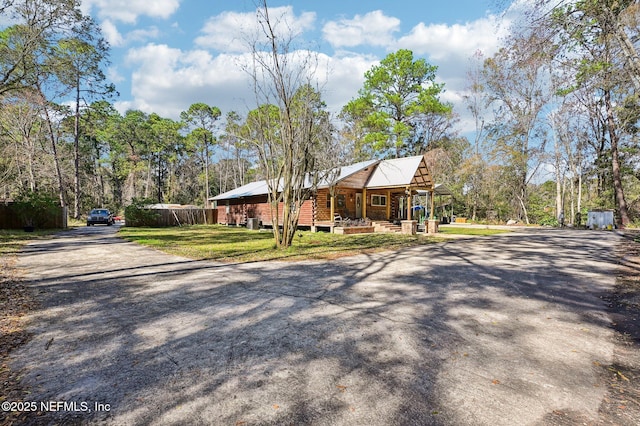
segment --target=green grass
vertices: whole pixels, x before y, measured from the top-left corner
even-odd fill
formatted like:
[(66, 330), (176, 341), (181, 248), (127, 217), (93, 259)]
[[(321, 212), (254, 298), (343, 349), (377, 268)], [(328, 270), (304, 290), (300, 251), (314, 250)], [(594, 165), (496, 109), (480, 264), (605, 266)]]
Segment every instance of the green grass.
[(395, 234), (368, 234), (342, 235), (326, 233), (297, 232), (291, 247), (285, 250), (276, 250), (272, 233), (266, 232), (251, 231), (244, 228), (229, 227), (216, 225), (196, 225), (187, 227), (165, 228), (140, 228), (124, 227), (120, 229), (119, 235), (127, 240), (155, 248), (168, 253), (195, 259), (207, 259), (228, 262), (245, 262), (271, 260), (331, 259), (350, 255), (396, 249), (418, 245), (430, 244), (443, 241), (442, 238), (419, 235), (414, 236)]
[(486, 236), (499, 234), (512, 232), (511, 230), (499, 229), (468, 228), (460, 227), (453, 227), (439, 226), (439, 232), (445, 234), (471, 235), (478, 236)]
[(25, 245), (32, 240), (48, 236), (59, 231), (60, 230), (37, 230), (33, 232), (26, 232), (19, 230), (4, 230), (0, 229), (0, 256), (12, 255), (16, 253)]
[(70, 217), (67, 220), (67, 226), (70, 228), (74, 228), (79, 227), (86, 226), (86, 219), (77, 219)]

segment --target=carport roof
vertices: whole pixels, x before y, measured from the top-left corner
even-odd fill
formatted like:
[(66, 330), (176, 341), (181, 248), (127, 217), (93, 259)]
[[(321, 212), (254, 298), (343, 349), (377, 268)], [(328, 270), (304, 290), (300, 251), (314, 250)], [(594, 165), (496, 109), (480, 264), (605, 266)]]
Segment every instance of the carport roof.
[[(436, 184), (434, 187), (434, 194), (437, 195), (453, 195), (453, 194), (450, 189), (446, 185), (442, 184)], [(422, 190), (418, 190), (417, 192), (419, 195), (423, 195), (430, 191)]]

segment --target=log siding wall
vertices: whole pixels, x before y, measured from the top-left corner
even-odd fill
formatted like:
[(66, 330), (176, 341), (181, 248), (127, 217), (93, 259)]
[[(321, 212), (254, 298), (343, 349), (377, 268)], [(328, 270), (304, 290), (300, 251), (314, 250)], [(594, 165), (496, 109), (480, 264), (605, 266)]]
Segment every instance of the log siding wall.
[[(248, 218), (258, 218), (262, 225), (271, 226), (272, 224), (270, 209), (266, 196), (257, 196), (248, 198), (228, 200), (229, 205), (224, 201), (217, 206), (217, 215), (218, 223), (232, 225), (245, 225)], [(329, 188), (323, 188), (318, 190), (315, 197), (304, 202), (299, 219), (299, 226), (312, 226), (319, 222), (332, 222)], [(344, 218), (356, 218), (356, 193), (362, 194), (361, 190), (339, 187), (335, 189), (336, 198), (334, 202), (334, 212)], [(372, 196), (379, 195), (387, 197), (387, 203), (393, 212), (394, 195), (385, 190), (368, 190), (362, 202), (366, 204), (366, 217), (375, 220), (388, 220), (387, 214), (389, 207), (385, 206), (373, 206), (371, 202)], [(344, 205), (340, 206), (338, 202), (338, 196), (344, 197)], [(280, 203), (280, 225), (282, 222), (283, 204)]]
[(367, 215), (370, 219), (377, 220), (385, 220), (389, 219), (387, 216), (387, 206), (374, 206), (371, 201), (373, 196), (382, 196), (386, 197), (386, 201), (387, 205), (392, 202), (391, 198), (386, 190), (368, 190), (366, 195)]
[[(245, 225), (248, 218), (258, 218), (262, 225), (273, 226), (270, 207), (266, 196), (257, 196), (248, 198), (228, 200), (228, 206), (224, 200), (222, 204), (217, 206), (218, 223), (230, 225)], [(312, 226), (314, 223), (313, 211), (314, 209), (313, 200), (306, 200), (302, 205), (298, 224), (301, 226)], [(280, 202), (279, 209), (279, 224), (282, 224), (283, 216), (284, 204)]]

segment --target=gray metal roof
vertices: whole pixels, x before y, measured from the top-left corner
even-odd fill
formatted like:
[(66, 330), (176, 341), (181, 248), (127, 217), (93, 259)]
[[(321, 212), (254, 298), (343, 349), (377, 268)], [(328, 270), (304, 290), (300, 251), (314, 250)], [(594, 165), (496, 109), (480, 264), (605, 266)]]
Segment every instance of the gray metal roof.
[(414, 156), (412, 157), (400, 158), (381, 161), (377, 168), (372, 174), (366, 185), (367, 188), (378, 188), (391, 187), (406, 186), (410, 185), (424, 156)]
[[(451, 191), (446, 185), (442, 184), (436, 184), (434, 187), (434, 191), (435, 195), (454, 195)], [(419, 195), (423, 195), (429, 192), (430, 191), (422, 190), (418, 190), (416, 191)]]
[[(404, 158), (385, 160), (370, 160), (357, 163), (336, 169), (338, 175), (328, 173), (326, 178), (322, 179), (318, 186), (320, 188), (325, 188), (336, 184), (354, 174), (368, 167), (377, 163), (377, 167), (372, 173), (366, 185), (366, 188), (401, 187), (410, 185), (421, 163), (423, 156), (413, 156)], [(210, 198), (211, 201), (216, 201), (241, 198), (268, 194), (269, 191), (266, 179), (261, 181), (253, 182)], [(451, 195), (450, 190), (446, 186), (439, 184), (434, 186), (436, 195)], [(308, 181), (305, 187), (310, 187), (312, 182)]]
[(322, 180), (318, 187), (327, 187), (331, 186), (364, 169), (378, 162), (380, 160), (369, 160), (365, 161), (346, 166), (341, 167), (339, 170), (338, 176), (331, 180), (331, 174), (328, 174), (327, 178)]
[[(253, 182), (210, 198), (210, 200), (215, 201), (248, 197), (268, 194), (269, 190), (266, 179), (261, 181)], [(338, 173), (327, 173), (327, 176), (319, 182), (318, 187), (322, 188), (331, 186), (352, 175), (378, 162), (378, 160), (368, 160), (335, 169)], [(311, 187), (311, 182), (308, 178), (305, 187)]]
[(268, 186), (266, 180), (260, 180), (262, 181), (253, 182), (239, 187), (233, 190), (225, 192), (214, 197), (210, 198), (210, 200), (218, 200), (233, 199), (253, 196), (258, 195), (264, 195), (268, 193)]

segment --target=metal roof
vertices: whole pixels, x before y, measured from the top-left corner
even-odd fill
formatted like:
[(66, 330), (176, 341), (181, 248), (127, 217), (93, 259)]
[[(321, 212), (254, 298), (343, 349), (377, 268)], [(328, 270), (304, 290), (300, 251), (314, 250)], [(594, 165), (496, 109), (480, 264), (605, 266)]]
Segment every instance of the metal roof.
[(262, 181), (253, 182), (239, 187), (233, 190), (223, 193), (211, 198), (211, 200), (218, 200), (233, 199), (253, 196), (258, 195), (264, 195), (268, 193), (268, 186), (266, 180), (260, 180)]
[(411, 157), (385, 160), (381, 162), (371, 176), (366, 185), (367, 188), (378, 188), (391, 187), (410, 186), (423, 159), (423, 156), (413, 156)]
[(326, 187), (334, 185), (340, 181), (345, 179), (350, 176), (378, 162), (380, 160), (368, 160), (365, 161), (342, 167), (339, 170), (338, 176), (334, 179), (331, 179), (331, 174), (329, 174), (328, 178), (323, 180), (319, 183), (319, 187)]
[[(431, 179), (423, 163), (423, 155), (403, 158), (386, 160), (370, 160), (357, 163), (336, 169), (337, 175), (330, 173), (317, 185), (321, 188), (331, 186), (371, 166), (377, 164), (365, 187), (370, 188), (402, 187), (416, 184), (415, 178), (420, 177), (429, 181)], [(213, 201), (241, 198), (268, 194), (269, 190), (266, 180), (250, 183), (210, 198)], [(435, 193), (439, 195), (450, 195), (450, 191), (442, 185), (436, 185)], [(304, 186), (310, 187), (311, 183), (308, 179)], [(420, 172), (421, 164), (424, 170)]]
[[(214, 201), (230, 199), (234, 199), (268, 194), (269, 190), (266, 179), (247, 184), (230, 191), (218, 195), (209, 199)], [(326, 187), (334, 185), (344, 179), (378, 162), (378, 160), (368, 160), (339, 168), (334, 170), (338, 173), (327, 173), (327, 176), (319, 182), (318, 187)], [(305, 183), (305, 187), (310, 187), (311, 183), (309, 179)]]
[[(435, 195), (454, 195), (451, 191), (446, 185), (442, 184), (438, 184), (434, 185), (434, 191)], [(419, 195), (423, 195), (429, 192), (430, 191), (422, 190), (418, 190), (416, 191)]]

